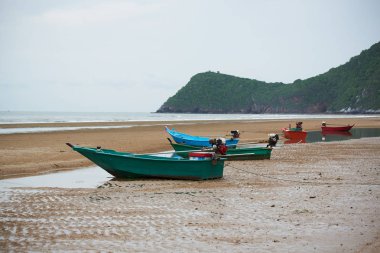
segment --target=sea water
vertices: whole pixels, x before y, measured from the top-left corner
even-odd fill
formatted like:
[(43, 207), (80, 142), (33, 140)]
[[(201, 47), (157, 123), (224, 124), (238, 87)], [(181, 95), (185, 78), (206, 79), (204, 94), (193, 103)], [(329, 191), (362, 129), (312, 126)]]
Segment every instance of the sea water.
[[(341, 114), (337, 115), (333, 114), (190, 114), (168, 113), (129, 112), (26, 112), (0, 111), (0, 134), (25, 133), (63, 131), (77, 130), (82, 129), (117, 128), (127, 128), (133, 126), (127, 124), (112, 126), (102, 125), (103, 122), (124, 122), (124, 123), (140, 121), (154, 121), (159, 122), (182, 121), (191, 121), (195, 120), (200, 121), (227, 120), (264, 120), (293, 119), (291, 120), (312, 118), (316, 119), (320, 118), (325, 120), (331, 118), (362, 118), (379, 117), (380, 115), (353, 115)], [(90, 126), (70, 126), (52, 127), (47, 125), (46, 127), (22, 127), (22, 124), (31, 123), (84, 123), (86, 122), (100, 122), (98, 124)], [(18, 127), (11, 128), (3, 126), (9, 124), (19, 124)]]
[(10, 188), (19, 187), (25, 188), (36, 187), (47, 187), (70, 188), (95, 188), (100, 185), (112, 179), (114, 177), (96, 165), (88, 168), (82, 168), (68, 171), (52, 173), (41, 175), (31, 176), (16, 178), (6, 179), (0, 180), (0, 193), (5, 190)]
[(319, 118), (327, 119), (332, 118), (352, 118), (375, 117), (379, 117), (380, 114), (376, 115), (372, 114), (368, 115), (361, 115), (357, 114), (353, 115), (345, 114), (207, 114), (173, 113), (126, 112), (44, 112), (0, 111), (0, 124), (38, 123), (62, 123), (85, 122), (105, 122), (148, 121), (173, 121), (206, 120), (239, 120), (280, 119), (296, 119)]

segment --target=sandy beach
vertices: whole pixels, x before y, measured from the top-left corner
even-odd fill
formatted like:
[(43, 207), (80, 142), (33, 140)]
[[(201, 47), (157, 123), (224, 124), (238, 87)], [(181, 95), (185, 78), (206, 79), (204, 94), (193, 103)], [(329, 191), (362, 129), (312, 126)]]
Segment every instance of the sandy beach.
[[(111, 129), (87, 129), (72, 131), (37, 133), (10, 134), (0, 135), (0, 179), (45, 173), (89, 166), (93, 164), (66, 146), (66, 142), (94, 147), (98, 146), (115, 150), (142, 153), (147, 153), (170, 150), (171, 147), (166, 139), (169, 135), (163, 130), (165, 125), (190, 134), (204, 136), (223, 136), (235, 128), (242, 132), (241, 142), (248, 142), (267, 141), (267, 133), (280, 133), (281, 128), (286, 127), (291, 123), (294, 127), (295, 121), (283, 120), (247, 121), (219, 121), (151, 122), (87, 123), (62, 123), (40, 124), (22, 124), (16, 125), (8, 124), (0, 125), (0, 128), (70, 126), (123, 125), (134, 126), (129, 128)], [(329, 119), (329, 122), (336, 124), (356, 124), (355, 127), (367, 128), (372, 127), (380, 127), (380, 118), (375, 118)], [(321, 119), (303, 119), (305, 130), (320, 130)]]
[[(380, 149), (380, 138), (365, 138), (350, 141), (287, 145), (273, 151), (271, 160), (227, 162), (223, 179), (204, 181), (159, 180), (109, 181), (95, 189), (33, 188), (12, 188), (2, 193), (0, 204), (0, 249), (5, 252), (44, 251), (48, 252), (87, 251), (128, 252), (369, 252), (374, 253), (380, 251)], [(158, 145), (151, 148), (162, 148)]]

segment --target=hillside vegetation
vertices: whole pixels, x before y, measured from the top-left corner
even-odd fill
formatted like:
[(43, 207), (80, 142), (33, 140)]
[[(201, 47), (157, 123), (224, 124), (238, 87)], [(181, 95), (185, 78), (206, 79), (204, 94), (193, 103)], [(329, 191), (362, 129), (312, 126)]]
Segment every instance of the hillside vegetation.
[(331, 69), (326, 73), (304, 80), (297, 80), (290, 84), (278, 83), (268, 83), (261, 81), (212, 72), (199, 73), (192, 77), (190, 81), (173, 96), (164, 103), (157, 112), (194, 113), (380, 113), (380, 41), (367, 50), (363, 50), (361, 54), (352, 58), (346, 64)]

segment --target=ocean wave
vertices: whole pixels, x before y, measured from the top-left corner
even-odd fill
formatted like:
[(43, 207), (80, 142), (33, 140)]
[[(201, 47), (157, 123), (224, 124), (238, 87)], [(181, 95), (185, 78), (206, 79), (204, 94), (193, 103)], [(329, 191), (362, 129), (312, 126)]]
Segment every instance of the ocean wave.
[(68, 131), (72, 131), (84, 129), (103, 129), (124, 128), (128, 128), (132, 127), (131, 125), (127, 126), (126, 125), (122, 126), (93, 126), (73, 127), (45, 127), (15, 128), (0, 128), (0, 134), (6, 134), (27, 133), (34, 133), (47, 132)]
[(190, 121), (195, 120), (199, 121), (206, 120), (259, 120), (288, 119), (311, 118), (322, 118), (326, 119), (331, 118), (343, 118), (366, 117), (379, 117), (379, 115), (369, 115), (329, 114), (197, 114), (163, 113), (113, 112), (64, 112), (18, 112), (0, 111), (0, 124), (15, 124), (38, 123), (74, 123), (97, 122), (125, 122), (148, 121)]

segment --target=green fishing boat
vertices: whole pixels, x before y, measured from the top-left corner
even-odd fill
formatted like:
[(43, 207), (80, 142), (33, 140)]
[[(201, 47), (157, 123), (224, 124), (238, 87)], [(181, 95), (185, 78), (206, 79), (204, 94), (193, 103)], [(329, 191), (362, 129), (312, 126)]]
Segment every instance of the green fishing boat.
[(209, 159), (197, 160), (185, 159), (181, 157), (165, 157), (153, 155), (135, 154), (106, 149), (86, 147), (79, 146), (66, 143), (70, 147), (96, 164), (109, 173), (118, 178), (140, 178), (144, 177), (155, 178), (183, 179), (196, 180), (214, 179), (223, 177), (224, 163), (225, 159)]
[[(236, 148), (228, 148), (226, 155), (218, 155), (219, 157), (224, 158), (228, 160), (257, 160), (270, 159), (272, 148), (270, 147), (257, 146), (255, 147), (242, 147), (236, 146)], [(175, 151), (177, 155), (187, 158), (191, 152), (204, 151), (208, 149), (201, 149), (198, 147), (182, 144), (174, 143), (168, 138), (171, 145)]]

